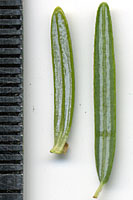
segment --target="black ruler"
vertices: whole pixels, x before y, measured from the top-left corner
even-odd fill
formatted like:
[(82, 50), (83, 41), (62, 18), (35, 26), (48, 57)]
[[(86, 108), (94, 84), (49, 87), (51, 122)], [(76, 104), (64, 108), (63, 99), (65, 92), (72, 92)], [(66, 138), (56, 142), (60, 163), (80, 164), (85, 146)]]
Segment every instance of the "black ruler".
[(22, 0), (0, 0), (0, 200), (23, 200), (23, 63), (22, 38), (23, 29), (22, 4)]

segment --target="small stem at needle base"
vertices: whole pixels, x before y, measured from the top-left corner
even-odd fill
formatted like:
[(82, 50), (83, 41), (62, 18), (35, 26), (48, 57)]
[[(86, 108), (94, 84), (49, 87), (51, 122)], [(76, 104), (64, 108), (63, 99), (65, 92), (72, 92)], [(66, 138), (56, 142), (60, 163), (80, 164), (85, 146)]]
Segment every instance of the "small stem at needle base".
[(102, 183), (104, 182), (101, 182), (93, 197), (93, 198), (97, 198), (102, 189), (104, 184)]

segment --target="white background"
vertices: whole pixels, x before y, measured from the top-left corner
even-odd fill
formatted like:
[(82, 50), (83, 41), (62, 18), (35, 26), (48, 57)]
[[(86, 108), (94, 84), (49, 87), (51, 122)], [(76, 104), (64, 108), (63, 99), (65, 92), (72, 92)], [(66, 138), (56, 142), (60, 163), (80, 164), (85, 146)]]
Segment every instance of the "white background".
[[(24, 186), (25, 200), (91, 200), (93, 195), (99, 184), (95, 166), (94, 147), (93, 86), (93, 47), (96, 12), (98, 7), (101, 2), (100, 0), (24, 0), (24, 86), (25, 90), (24, 111), (25, 117), (24, 126), (25, 124), (24, 143), (25, 159)], [(132, 0), (107, 0), (111, 11), (113, 28), (116, 64), (117, 107), (117, 137), (115, 158), (113, 167), (109, 182), (105, 185), (103, 190), (100, 195), (99, 199), (104, 200), (128, 200), (133, 198), (133, 5)], [(75, 107), (72, 126), (69, 139), (69, 149), (66, 155), (54, 155), (49, 152), (53, 144), (54, 133), (53, 120), (53, 108), (54, 104), (53, 93), (53, 79), (51, 53), (50, 38), (50, 30), (51, 16), (53, 11), (56, 6), (60, 6), (65, 12), (68, 22), (72, 40), (75, 69)]]

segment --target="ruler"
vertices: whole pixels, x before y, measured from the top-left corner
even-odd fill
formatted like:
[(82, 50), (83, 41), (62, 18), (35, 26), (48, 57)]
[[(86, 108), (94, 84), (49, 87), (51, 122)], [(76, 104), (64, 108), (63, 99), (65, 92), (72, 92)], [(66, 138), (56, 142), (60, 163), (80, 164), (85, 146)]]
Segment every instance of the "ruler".
[(23, 42), (23, 28), (22, 5), (22, 0), (0, 0), (0, 200), (23, 200)]

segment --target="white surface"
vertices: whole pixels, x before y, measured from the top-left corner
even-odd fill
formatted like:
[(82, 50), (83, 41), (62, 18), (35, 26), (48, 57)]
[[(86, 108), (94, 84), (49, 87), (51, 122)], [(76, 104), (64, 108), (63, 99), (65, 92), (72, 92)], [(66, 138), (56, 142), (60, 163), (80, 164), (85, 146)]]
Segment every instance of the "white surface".
[[(24, 73), (25, 79), (24, 83), (25, 91), (25, 167), (25, 177), (24, 184), (25, 200), (90, 200), (99, 184), (95, 167), (94, 146), (94, 129), (93, 106), (93, 48), (95, 19), (98, 6), (101, 2), (100, 0), (24, 0), (24, 36), (25, 40), (24, 45), (24, 55), (25, 59), (24, 64)], [(133, 5), (132, 0), (120, 1), (122, 0), (108, 0), (111, 12), (113, 26), (116, 64), (117, 101), (117, 136), (115, 160), (109, 182), (104, 188), (99, 199), (106, 200), (119, 200), (132, 199), (133, 195), (133, 102)], [(72, 127), (69, 139), (69, 143), (70, 147), (68, 153), (64, 156), (58, 156), (54, 155), (49, 152), (53, 144), (53, 138), (54, 134), (53, 129), (53, 80), (51, 54), (50, 39), (50, 24), (52, 12), (56, 6), (60, 6), (66, 14), (69, 25), (72, 41), (74, 58), (76, 86), (75, 97), (75, 108)]]

